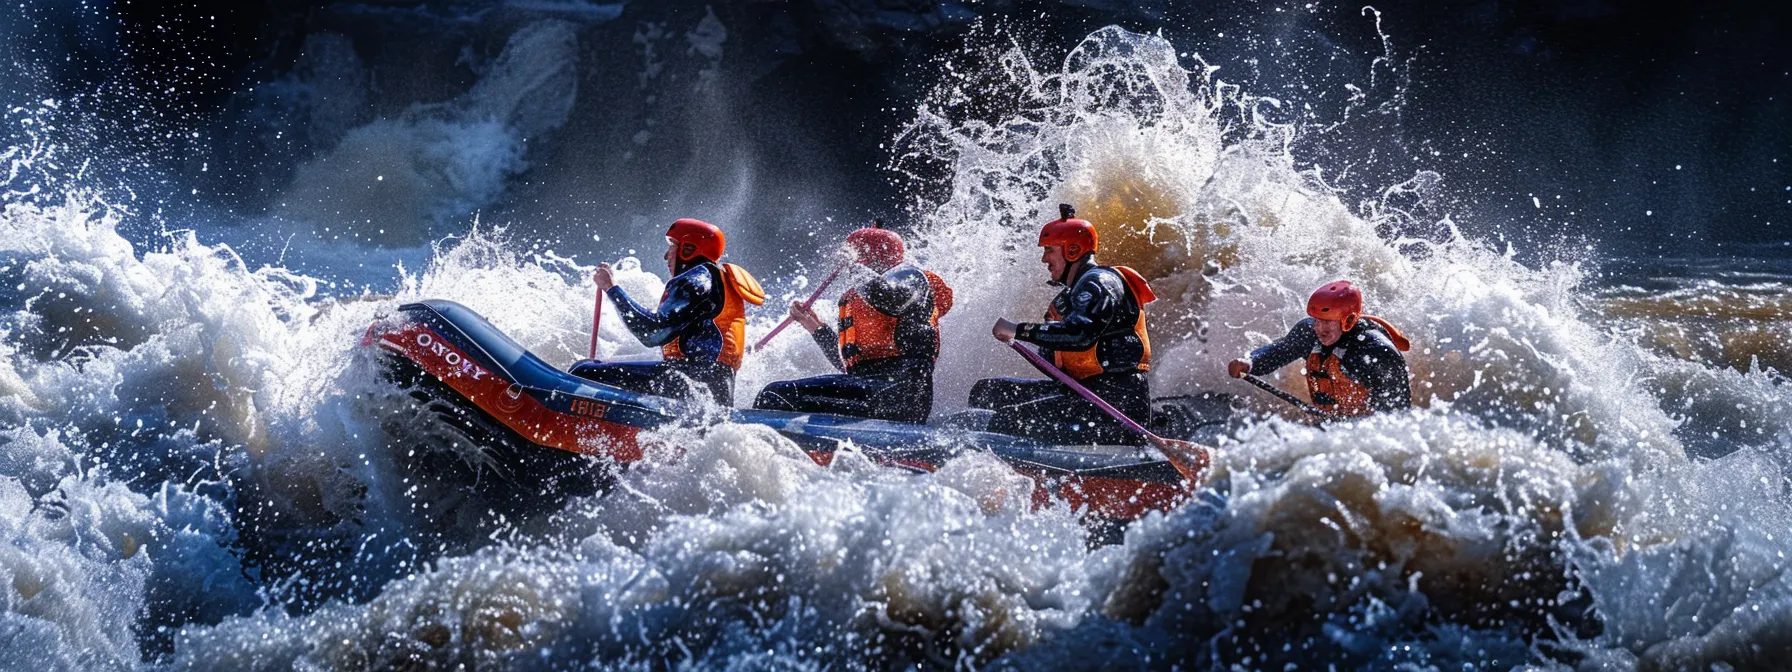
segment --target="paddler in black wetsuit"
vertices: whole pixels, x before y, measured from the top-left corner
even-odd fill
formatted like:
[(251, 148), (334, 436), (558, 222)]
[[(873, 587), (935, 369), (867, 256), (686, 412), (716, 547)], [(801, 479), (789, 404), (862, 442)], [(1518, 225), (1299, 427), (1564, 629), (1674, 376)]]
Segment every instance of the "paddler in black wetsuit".
[(897, 233), (874, 226), (853, 232), (846, 241), (857, 262), (878, 275), (845, 292), (839, 303), (838, 331), (828, 327), (814, 311), (798, 302), (791, 303), (790, 315), (810, 333), (834, 367), (845, 373), (770, 383), (754, 402), (757, 409), (837, 414), (923, 424), (931, 413), (933, 397), (933, 370), (939, 351), (939, 319), (952, 308), (952, 291), (938, 275), (904, 262), (904, 243)]
[[(1143, 278), (1130, 268), (1104, 266), (1096, 264), (1097, 234), (1093, 224), (1077, 218), (1069, 205), (1060, 205), (1061, 218), (1044, 225), (1039, 237), (1043, 259), (1051, 275), (1051, 284), (1065, 287), (1052, 301), (1043, 323), (1016, 323), (999, 318), (991, 331), (999, 341), (1017, 340), (1038, 346), (1040, 355), (1134, 420), (1150, 423), (1150, 392), (1146, 374), (1150, 368), (1150, 346), (1143, 306), (1156, 298)], [(1056, 443), (1138, 443), (1140, 437), (1058, 382), (1052, 380), (996, 378), (979, 381), (972, 389), (969, 406), (995, 410), (988, 429)]]
[(662, 396), (696, 397), (698, 383), (718, 405), (732, 406), (735, 372), (741, 364), (745, 341), (745, 303), (762, 304), (766, 295), (752, 276), (736, 265), (718, 263), (725, 250), (725, 237), (719, 227), (693, 218), (674, 221), (666, 234), (669, 245), (665, 257), (673, 277), (665, 286), (657, 310), (640, 306), (614, 283), (612, 267), (601, 263), (593, 277), (598, 289), (607, 293), (630, 331), (645, 345), (662, 347), (663, 361), (619, 363), (580, 362), (569, 371), (577, 376), (631, 390)]
[(1307, 308), (1309, 317), (1298, 322), (1283, 338), (1253, 350), (1247, 358), (1230, 361), (1227, 372), (1232, 376), (1265, 375), (1304, 357), (1306, 382), (1313, 405), (1335, 417), (1353, 417), (1407, 408), (1411, 406), (1409, 375), (1402, 353), (1410, 348), (1408, 339), (1389, 323), (1378, 317), (1363, 314), (1363, 295), (1349, 281), (1337, 281), (1319, 288), (1310, 297)]

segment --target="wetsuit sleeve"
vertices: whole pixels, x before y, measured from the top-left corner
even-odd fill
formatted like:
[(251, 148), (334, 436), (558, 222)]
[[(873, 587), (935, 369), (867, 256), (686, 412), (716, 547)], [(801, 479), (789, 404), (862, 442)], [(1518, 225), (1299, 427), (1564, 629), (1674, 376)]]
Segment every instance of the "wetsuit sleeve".
[(1351, 375), (1371, 390), (1371, 404), (1376, 411), (1383, 411), (1403, 409), (1411, 406), (1409, 374), (1403, 356), (1383, 332), (1372, 331), (1349, 347), (1350, 356), (1346, 368)]
[(910, 268), (899, 267), (861, 285), (858, 289), (868, 304), (875, 309), (887, 315), (895, 316), (905, 314), (919, 303), (931, 288), (925, 275)]
[(1254, 375), (1265, 375), (1304, 357), (1318, 344), (1318, 338), (1312, 327), (1312, 318), (1305, 318), (1294, 326), (1283, 338), (1255, 349), (1249, 355), (1251, 363), (1250, 373)]
[(612, 287), (608, 293), (627, 327), (643, 344), (652, 347), (662, 346), (672, 341), (693, 323), (713, 318), (720, 311), (714, 276), (705, 269), (695, 269), (675, 277), (667, 286), (664, 299), (656, 311), (636, 304), (620, 287)]
[(838, 370), (844, 372), (845, 368), (839, 352), (838, 335), (834, 329), (824, 324), (811, 333), (815, 341), (821, 348), (828, 361)]
[(1018, 326), (1016, 339), (1056, 351), (1078, 351), (1094, 347), (1102, 335), (1109, 331), (1110, 324), (1122, 311), (1125, 295), (1116, 273), (1114, 283), (1102, 282), (1092, 271), (1077, 281), (1069, 293), (1067, 314), (1060, 321), (1043, 323), (1023, 323)]

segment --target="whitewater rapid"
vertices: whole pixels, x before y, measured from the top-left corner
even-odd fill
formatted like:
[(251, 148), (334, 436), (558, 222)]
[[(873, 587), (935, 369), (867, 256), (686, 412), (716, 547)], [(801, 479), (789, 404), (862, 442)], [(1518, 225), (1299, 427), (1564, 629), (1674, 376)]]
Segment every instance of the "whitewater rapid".
[[(1121, 544), (1091, 548), (1073, 510), (1030, 507), (1032, 483), (986, 455), (968, 455), (927, 476), (882, 469), (848, 450), (825, 469), (769, 429), (729, 424), (648, 435), (648, 459), (622, 474), (613, 491), (522, 521), (495, 515), (478, 500), (417, 478), (410, 464), (421, 450), (477, 452), (380, 378), (358, 338), (376, 316), (408, 300), (445, 297), (465, 304), (551, 363), (564, 366), (586, 355), (594, 265), (482, 225), (408, 249), (384, 291), (333, 292), (330, 281), (249, 262), (218, 238), (182, 230), (137, 247), (118, 233), (126, 211), (72, 187), (60, 199), (9, 199), (0, 222), (0, 569), (0, 668), (376, 669), (395, 666), (561, 668), (1215, 667), (1326, 663), (1380, 667), (1772, 667), (1792, 645), (1792, 584), (1783, 573), (1792, 513), (1787, 487), (1792, 401), (1777, 370), (1721, 366), (1661, 348), (1588, 286), (1586, 263), (1566, 258), (1530, 267), (1442, 222), (1416, 221), (1395, 208), (1349, 206), (1286, 150), (1295, 126), (1158, 38), (1109, 27), (1091, 35), (1058, 64), (1007, 52), (979, 82), (1014, 92), (1015, 108), (982, 118), (949, 105), (951, 83), (922, 104), (893, 146), (892, 170), (937, 177), (910, 209), (913, 256), (955, 285), (957, 308), (944, 320), (937, 409), (956, 410), (976, 378), (1026, 373), (986, 335), (995, 316), (1029, 320), (1048, 298), (1031, 236), (1061, 201), (1103, 226), (1104, 260), (1140, 267), (1165, 299), (1152, 307), (1156, 394), (1233, 391), (1262, 417), (1219, 448), (1224, 487), (1130, 526)], [(1312, 287), (1337, 278), (1356, 279), (1378, 313), (1410, 335), (1416, 409), (1320, 430), (1224, 377), (1223, 362), (1287, 331)], [(749, 400), (768, 381), (826, 370), (806, 338), (786, 337), (742, 368), (736, 397)], [(604, 322), (599, 349), (604, 358), (651, 357), (617, 322)], [(657, 295), (656, 260), (620, 262), (630, 295)], [(776, 305), (808, 292), (809, 276), (763, 277)], [(431, 129), (462, 122), (467, 101), (410, 122)], [(548, 26), (527, 37), (551, 52), (564, 36)], [(750, 331), (763, 334), (780, 314), (759, 310)], [(477, 184), (497, 184), (517, 165), (499, 164)], [(521, 56), (501, 76), (536, 72)], [(1388, 192), (1433, 186), (1429, 173)]]

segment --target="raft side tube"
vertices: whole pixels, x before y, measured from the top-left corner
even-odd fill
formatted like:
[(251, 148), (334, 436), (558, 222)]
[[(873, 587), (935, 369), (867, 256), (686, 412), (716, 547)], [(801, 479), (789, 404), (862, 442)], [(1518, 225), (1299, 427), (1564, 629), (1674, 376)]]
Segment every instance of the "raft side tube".
[(607, 456), (622, 464), (640, 459), (641, 450), (636, 437), (640, 431), (679, 422), (678, 403), (580, 379), (547, 364), (468, 309), (449, 301), (436, 300), (402, 305), (397, 315), (379, 322), (369, 336), (374, 345), (392, 355), (408, 360), (485, 414), (531, 442), (547, 447), (578, 453)]
[[(471, 310), (453, 301), (430, 300), (401, 305), (396, 315), (378, 321), (363, 340), (412, 365), (440, 382), (439, 393), (503, 426), (520, 439), (544, 448), (608, 457), (620, 466), (640, 459), (639, 431), (698, 422), (707, 415), (690, 403), (643, 394), (580, 378), (546, 363)], [(1087, 514), (1129, 520), (1152, 510), (1171, 507), (1188, 495), (1187, 485), (1170, 462), (1143, 446), (1058, 446), (1006, 434), (833, 415), (734, 408), (727, 417), (733, 422), (765, 425), (792, 439), (818, 463), (828, 465), (839, 447), (848, 442), (880, 464), (933, 472), (951, 459), (972, 450), (988, 451), (1039, 483), (1034, 503), (1047, 506), (1055, 496)]]

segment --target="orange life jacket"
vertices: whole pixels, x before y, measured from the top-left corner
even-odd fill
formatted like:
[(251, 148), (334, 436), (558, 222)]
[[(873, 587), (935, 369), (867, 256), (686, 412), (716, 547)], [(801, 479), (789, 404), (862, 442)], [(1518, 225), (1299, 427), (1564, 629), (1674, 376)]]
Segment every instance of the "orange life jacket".
[[(731, 264), (720, 264), (724, 296), (723, 308), (713, 321), (722, 337), (722, 347), (717, 360), (735, 370), (741, 365), (746, 341), (745, 330), (745, 304), (762, 305), (767, 295), (757, 281), (744, 268)], [(662, 356), (668, 360), (685, 358), (677, 338), (662, 347)]]
[[(1143, 372), (1150, 371), (1151, 349), (1143, 306), (1155, 300), (1155, 295), (1144, 278), (1133, 269), (1123, 266), (1108, 267), (1120, 274), (1127, 288), (1127, 293), (1137, 309), (1138, 317), (1133, 327), (1133, 332), (1139, 338), (1142, 347), (1140, 359), (1132, 369)], [(1101, 343), (1099, 339), (1096, 344), (1084, 350), (1076, 351), (1053, 351), (1055, 365), (1073, 378), (1080, 380), (1105, 372), (1111, 367), (1119, 368), (1131, 363), (1108, 362), (1110, 366), (1104, 366), (1098, 354)], [(1051, 321), (1061, 321), (1063, 317), (1054, 305), (1048, 308), (1046, 318)]]
[(1314, 405), (1333, 415), (1352, 417), (1367, 415), (1373, 412), (1370, 402), (1372, 392), (1368, 387), (1354, 380), (1344, 370), (1340, 359), (1335, 353), (1314, 351), (1306, 358), (1306, 380), (1309, 393)]
[[(1333, 349), (1316, 349), (1306, 357), (1306, 378), (1309, 394), (1315, 406), (1331, 414), (1344, 417), (1358, 417), (1372, 414), (1375, 409), (1371, 404), (1372, 390), (1354, 379), (1344, 371), (1341, 359)], [(1410, 343), (1406, 337), (1388, 322), (1378, 317), (1364, 315), (1361, 319), (1367, 319), (1382, 327), (1397, 350), (1404, 352), (1410, 348)]]
[[(903, 351), (903, 345), (896, 340), (900, 317), (885, 314), (872, 306), (855, 288), (843, 296), (839, 306), (840, 331), (838, 341), (843, 364), (849, 369), (864, 361), (916, 354)], [(931, 305), (927, 322), (933, 331), (932, 351), (929, 355), (936, 358), (939, 348), (938, 324), (941, 317), (948, 313), (953, 304), (953, 292), (935, 272), (922, 270), (931, 288)]]

